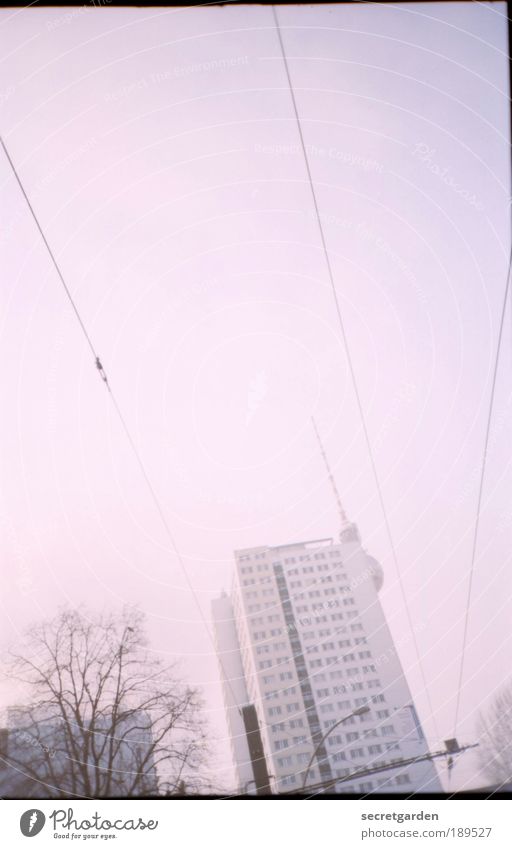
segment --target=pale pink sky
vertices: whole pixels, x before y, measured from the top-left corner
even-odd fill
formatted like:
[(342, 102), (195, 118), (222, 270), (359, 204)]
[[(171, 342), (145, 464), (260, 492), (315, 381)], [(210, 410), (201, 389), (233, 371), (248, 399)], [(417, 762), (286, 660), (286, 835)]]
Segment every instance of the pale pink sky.
[[(453, 735), (454, 702), (484, 428), (509, 247), (509, 159), (508, 80), (505, 3), (435, 5), (282, 7), (279, 15), (350, 345), (413, 620), (424, 627), (418, 636), (440, 738), (429, 714), (362, 434), (319, 239), (271, 9), (257, 6), (192, 9), (34, 9), (1, 11), (2, 79), (0, 129), (71, 289), (161, 499), (207, 619), (211, 598), (232, 581), (232, 549), (336, 535), (339, 521), (308, 419), (317, 417), (349, 516), (358, 522), (365, 545), (384, 565), (383, 601), (430, 745)], [(134, 602), (147, 612), (154, 651), (181, 658), (184, 674), (204, 688), (222, 762), (228, 759), (217, 666), (208, 637), (67, 300), (4, 158), (0, 157), (3, 196), (1, 254), (5, 269), (0, 342), (3, 367), (1, 440), (3, 593), (2, 644), (10, 643), (32, 620), (51, 615), (62, 602), (100, 607)], [(459, 737), (472, 742), (476, 714), (508, 670), (511, 613), (512, 471), (509, 463), (511, 316), (507, 318), (474, 584)], [(456, 769), (451, 782), (476, 781), (470, 755)]]

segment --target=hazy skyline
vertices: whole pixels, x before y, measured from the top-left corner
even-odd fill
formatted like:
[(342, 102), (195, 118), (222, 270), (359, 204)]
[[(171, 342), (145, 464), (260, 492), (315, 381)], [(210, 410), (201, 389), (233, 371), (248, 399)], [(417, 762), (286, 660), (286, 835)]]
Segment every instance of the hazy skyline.
[[(434, 748), (451, 735), (482, 450), (510, 241), (510, 170), (506, 4), (282, 7), (278, 11), (348, 338), (403, 580), (433, 704), (437, 730), (429, 711), (361, 428), (319, 237), (270, 6), (182, 9), (53, 9), (1, 10), (4, 48), (0, 130), (97, 349), (161, 502), (207, 620), (212, 598), (230, 586), (234, 549), (338, 535), (338, 517), (309, 418), (317, 419), (348, 515), (359, 526), (364, 545), (384, 566), (383, 604), (427, 737)], [(133, 602), (146, 612), (154, 651), (179, 658), (186, 676), (203, 687), (223, 763), (229, 758), (216, 658), (193, 599), (67, 299), (8, 166), (2, 155), (3, 215), (2, 359), (4, 364), (2, 439), (2, 551), (5, 564), (2, 644), (8, 644), (34, 619), (50, 616), (61, 603), (114, 606)], [(476, 714), (503, 680), (510, 647), (512, 511), (509, 506), (512, 477), (507, 446), (511, 420), (511, 314), (509, 309), (499, 374), (475, 571), (459, 738), (472, 743)], [(450, 786), (474, 781), (469, 753), (457, 762)]]

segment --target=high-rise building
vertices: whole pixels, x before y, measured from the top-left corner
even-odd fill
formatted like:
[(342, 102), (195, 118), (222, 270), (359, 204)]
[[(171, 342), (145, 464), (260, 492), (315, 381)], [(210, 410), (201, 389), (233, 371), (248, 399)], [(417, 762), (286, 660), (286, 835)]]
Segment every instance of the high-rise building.
[[(240, 792), (250, 792), (255, 783), (242, 709), (245, 704), (254, 704), (273, 792), (295, 791), (325, 782), (331, 791), (348, 793), (397, 792), (438, 792), (442, 790), (433, 762), (427, 759), (411, 765), (402, 764), (429, 751), (378, 595), (384, 579), (381, 565), (363, 549), (356, 525), (348, 521), (340, 505), (342, 525), (339, 541), (323, 539), (272, 547), (264, 546), (235, 552), (236, 564), (232, 593), (214, 601), (213, 612), (227, 715)], [(388, 764), (392, 769), (357, 776)]]

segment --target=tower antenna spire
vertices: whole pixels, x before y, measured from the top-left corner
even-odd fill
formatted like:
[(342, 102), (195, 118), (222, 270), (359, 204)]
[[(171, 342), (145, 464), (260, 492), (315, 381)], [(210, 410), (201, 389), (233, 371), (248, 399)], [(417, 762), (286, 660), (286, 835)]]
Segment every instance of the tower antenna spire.
[(335, 497), (342, 526), (346, 524), (348, 521), (339, 493), (334, 477), (332, 473), (326, 453), (316, 424), (315, 420), (312, 416), (311, 421), (319, 446), (320, 452), (324, 461), (330, 483)]
[(358, 539), (358, 532), (356, 526), (349, 521), (342, 503), (335, 479), (332, 472), (320, 435), (314, 418), (312, 416), (311, 421), (318, 443), (319, 447), (327, 472), (328, 478), (332, 488), (337, 506), (341, 524), (341, 528), (340, 539)]

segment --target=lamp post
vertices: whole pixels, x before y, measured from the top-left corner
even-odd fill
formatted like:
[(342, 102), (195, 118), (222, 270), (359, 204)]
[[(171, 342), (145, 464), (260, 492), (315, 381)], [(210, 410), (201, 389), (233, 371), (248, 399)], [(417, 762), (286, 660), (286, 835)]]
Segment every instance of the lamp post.
[(341, 719), (329, 728), (317, 745), (312, 755), (305, 772), (302, 787), (304, 789), (311, 766), (317, 754), (319, 749), (333, 730), (346, 721), (354, 716), (362, 715), (369, 712), (370, 708), (367, 706), (362, 706), (357, 708), (351, 713)]

